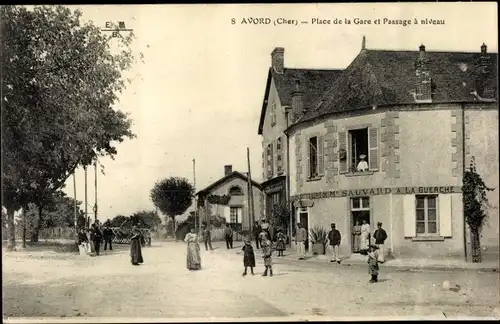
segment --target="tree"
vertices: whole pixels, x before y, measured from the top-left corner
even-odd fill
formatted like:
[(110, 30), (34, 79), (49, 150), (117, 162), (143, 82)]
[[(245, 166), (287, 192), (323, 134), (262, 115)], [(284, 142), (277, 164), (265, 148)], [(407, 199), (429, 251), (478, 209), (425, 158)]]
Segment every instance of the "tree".
[(465, 171), (463, 181), (462, 195), (464, 210), (464, 214), (465, 220), (469, 227), (471, 232), (472, 262), (477, 263), (481, 262), (480, 232), (487, 218), (487, 212), (486, 210), (488, 202), (486, 195), (487, 191), (491, 191), (495, 189), (487, 187), (481, 176), (477, 172), (475, 164), (475, 158), (472, 157), (469, 169)]
[(110, 220), (109, 225), (111, 227), (120, 227), (127, 223), (129, 221), (129, 217), (122, 215), (117, 215), (112, 219)]
[(194, 187), (186, 178), (172, 177), (157, 182), (151, 190), (150, 197), (156, 207), (163, 213), (172, 219), (174, 225), (173, 228), (172, 234), (175, 238), (175, 217), (184, 213), (192, 204), (194, 195)]
[[(91, 23), (80, 25), (81, 12), (71, 10), (62, 6), (37, 6), (32, 10), (17, 6), (2, 6), (0, 10), (2, 43), (1, 62), (3, 68), (1, 76), (3, 170), (2, 174), (3, 192), (3, 203), (7, 210), (9, 229), (9, 249), (13, 249), (15, 244), (14, 212), (35, 202), (40, 211), (49, 203), (53, 193), (62, 188), (65, 182), (78, 166), (89, 166), (96, 157), (107, 155), (113, 157), (118, 153), (114, 144), (136, 136), (130, 131), (131, 121), (126, 114), (113, 109), (119, 93), (125, 88), (125, 80), (121, 74), (129, 69), (134, 60), (130, 48), (133, 34), (121, 39), (102, 34), (99, 28)], [(111, 54), (110, 41), (116, 42), (119, 54)]]
[(161, 220), (157, 213), (153, 211), (139, 211), (130, 216), (130, 217), (133, 221), (134, 225), (140, 224), (146, 226), (144, 227), (152, 228), (156, 228), (161, 224)]

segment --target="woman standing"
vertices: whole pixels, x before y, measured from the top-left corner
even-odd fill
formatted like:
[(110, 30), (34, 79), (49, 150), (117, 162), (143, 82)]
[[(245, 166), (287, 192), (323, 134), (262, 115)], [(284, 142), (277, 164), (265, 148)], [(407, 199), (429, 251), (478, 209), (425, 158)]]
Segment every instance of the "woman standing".
[(353, 251), (356, 253), (360, 251), (360, 243), (361, 227), (358, 220), (356, 223), (354, 227), (353, 228), (353, 233), (352, 231), (353, 237)]
[(198, 241), (198, 237), (195, 232), (193, 227), (191, 228), (189, 233), (187, 233), (184, 240), (187, 244), (187, 266), (188, 270), (200, 270), (201, 266), (200, 247)]
[(277, 239), (276, 249), (278, 252), (278, 257), (280, 256), (284, 256), (284, 254), (283, 253), (286, 248), (285, 239), (285, 234), (284, 234), (282, 229), (281, 228), (278, 230)]
[(132, 231), (132, 235), (130, 245), (131, 246), (130, 251), (131, 261), (132, 265), (138, 265), (143, 263), (142, 251), (141, 246), (140, 238), (141, 234), (140, 233), (137, 229), (136, 226), (133, 226)]
[(368, 250), (370, 242), (369, 241), (370, 230), (370, 226), (371, 225), (367, 224), (366, 220), (362, 220), (363, 224), (361, 227), (360, 241), (360, 245), (359, 249), (361, 252), (365, 252)]

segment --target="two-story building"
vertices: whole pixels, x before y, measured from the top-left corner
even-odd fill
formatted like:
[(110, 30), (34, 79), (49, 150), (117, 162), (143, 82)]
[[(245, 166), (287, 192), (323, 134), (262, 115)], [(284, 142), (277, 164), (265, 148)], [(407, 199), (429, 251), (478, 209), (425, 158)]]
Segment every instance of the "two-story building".
[(489, 193), (488, 223), (482, 228), (482, 245), (498, 250), (499, 215), (498, 210), (498, 132), (497, 53), (488, 53), (484, 44), (477, 53), (427, 51), (423, 45), (416, 51), (368, 50), (363, 39), (362, 49), (350, 65), (333, 81), (325, 92), (311, 100), (303, 100), (307, 87), (299, 80), (292, 95), (287, 132), (289, 139), (289, 166), (287, 170), (296, 221), (308, 227), (320, 226), (326, 229), (334, 222), (344, 237), (341, 246), (341, 254), (346, 255), (353, 253), (352, 227), (357, 223), (368, 222), (372, 234), (378, 222), (382, 222), (388, 236), (386, 248), (393, 257), (464, 257), (468, 249), (469, 237), (464, 219), (461, 192), (462, 178), (471, 158), (475, 158), (477, 169), (488, 186), (496, 189)]
[(258, 129), (258, 134), (262, 136), (262, 184), (264, 207), (264, 214), (271, 223), (275, 221), (273, 215), (273, 208), (276, 212), (276, 207), (288, 206), (289, 202), (288, 198), (289, 184), (287, 183), (288, 141), (285, 131), (289, 126), (288, 122), (295, 90), (296, 79), (303, 83), (305, 90), (302, 95), (303, 102), (309, 104), (322, 94), (340, 74), (341, 70), (299, 69), (284, 68), (284, 48), (275, 48), (271, 54), (271, 66), (268, 73)]
[[(249, 181), (247, 174), (232, 170), (231, 164), (224, 167), (224, 176), (197, 193), (198, 200), (203, 222), (207, 221), (209, 216), (219, 216), (225, 218), (227, 224), (231, 224), (234, 230), (248, 230), (251, 222), (260, 220), (262, 217), (262, 204), (261, 200), (262, 196), (261, 185), (253, 180)], [(249, 200), (250, 190), (253, 198), (250, 201), (253, 205), (254, 219), (252, 219), (251, 211)], [(250, 181), (252, 185), (250, 189)]]

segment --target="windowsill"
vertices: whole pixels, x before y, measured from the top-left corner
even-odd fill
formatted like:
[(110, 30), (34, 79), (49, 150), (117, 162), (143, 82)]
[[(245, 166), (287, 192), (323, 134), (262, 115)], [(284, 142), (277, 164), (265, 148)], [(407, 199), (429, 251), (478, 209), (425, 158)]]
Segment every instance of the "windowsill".
[(312, 177), (307, 179), (306, 181), (311, 182), (321, 180), (321, 176), (315, 176), (317, 177)]
[(434, 242), (440, 241), (444, 241), (445, 239), (445, 237), (439, 236), (418, 236), (416, 237), (412, 237), (412, 242), (431, 242), (436, 241)]
[(373, 175), (375, 173), (372, 171), (367, 171), (365, 172), (350, 172), (345, 174), (346, 177), (350, 177), (361, 176)]

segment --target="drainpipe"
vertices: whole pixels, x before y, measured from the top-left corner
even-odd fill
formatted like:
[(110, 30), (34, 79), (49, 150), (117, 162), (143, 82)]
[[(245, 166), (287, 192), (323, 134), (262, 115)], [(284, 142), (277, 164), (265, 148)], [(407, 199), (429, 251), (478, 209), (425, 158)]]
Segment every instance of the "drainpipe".
[[(462, 162), (463, 160), (462, 167), (462, 189), (466, 170), (466, 159), (465, 161), (466, 155), (466, 146), (465, 123), (465, 103), (461, 103), (462, 125)], [(463, 207), (463, 224), (464, 250), (464, 254), (465, 262), (469, 261), (468, 260), (467, 243), (467, 234), (465, 216), (465, 206), (461, 206)], [(462, 195), (462, 201), (463, 199), (463, 193)]]
[(286, 136), (286, 145), (287, 149), (286, 162), (286, 195), (287, 203), (289, 210), (289, 238), (290, 242), (289, 243), (290, 247), (292, 247), (292, 239), (291, 239), (293, 231), (293, 223), (292, 219), (293, 215), (293, 208), (290, 196), (290, 154), (289, 145), (290, 141), (288, 133), (289, 121), (289, 117), (290, 107), (286, 106), (285, 109), (286, 128), (284, 132)]

